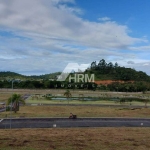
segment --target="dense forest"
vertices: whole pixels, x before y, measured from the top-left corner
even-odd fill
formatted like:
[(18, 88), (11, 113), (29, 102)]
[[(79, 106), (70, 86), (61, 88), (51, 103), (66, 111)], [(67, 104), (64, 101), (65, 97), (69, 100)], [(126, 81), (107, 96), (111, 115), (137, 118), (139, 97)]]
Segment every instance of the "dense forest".
[[(17, 79), (17, 81), (22, 81), (20, 82), (14, 82), (13, 84), (13, 88), (17, 88), (26, 89), (26, 88), (31, 89), (58, 89), (82, 89), (97, 90), (101, 90), (127, 92), (141, 92), (149, 91), (150, 89), (150, 76), (149, 76), (145, 73), (141, 71), (136, 71), (135, 69), (127, 68), (119, 66), (117, 62), (115, 64), (111, 63), (112, 62), (108, 63), (103, 59), (102, 60), (101, 59), (97, 65), (96, 61), (95, 61), (91, 63), (91, 67), (86, 69), (83, 73), (84, 74), (94, 74), (95, 76), (95, 80), (112, 80), (115, 82), (108, 84), (103, 84), (98, 85), (94, 83), (88, 82), (90, 83), (81, 82), (77, 83), (73, 82), (70, 83), (68, 79), (67, 80), (62, 82), (56, 81), (57, 77), (57, 76), (61, 74), (60, 72), (49, 74), (42, 75), (38, 76), (27, 76), (12, 72), (0, 72), (0, 88), (12, 88), (12, 86), (11, 82), (13, 79)], [(118, 82), (120, 81), (125, 81), (123, 82)], [(73, 75), (73, 73), (70, 74)]]

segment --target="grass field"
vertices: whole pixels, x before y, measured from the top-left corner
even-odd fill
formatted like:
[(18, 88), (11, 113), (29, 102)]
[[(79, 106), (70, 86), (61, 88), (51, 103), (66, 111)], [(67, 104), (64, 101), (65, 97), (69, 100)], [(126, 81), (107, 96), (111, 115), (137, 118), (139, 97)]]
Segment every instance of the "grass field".
[[(13, 112), (13, 117), (68, 117), (70, 113), (71, 112), (75, 114), (79, 117), (143, 117), (147, 118), (150, 117), (150, 109), (148, 108), (144, 108), (144, 104), (143, 102), (132, 102), (132, 103), (131, 107), (129, 102), (123, 103), (125, 104), (116, 103), (113, 101), (102, 100), (98, 101), (84, 101), (74, 100), (70, 101), (69, 99), (69, 104), (106, 104), (108, 105), (107, 109), (106, 107), (92, 106), (67, 106), (68, 102), (68, 100), (48, 100), (41, 98), (32, 100), (31, 96), (26, 102), (32, 104), (66, 104), (66, 106), (24, 106), (20, 107), (20, 111), (15, 114)], [(15, 90), (7, 89), (1, 89), (0, 92), (0, 101), (5, 100), (5, 101), (13, 94), (11, 93), (24, 94), (36, 94), (38, 93), (43, 94), (48, 93), (52, 93), (55, 95), (62, 93), (61, 94), (66, 90), (21, 90), (13, 89)], [(82, 93), (94, 95), (99, 95), (103, 93), (104, 92), (94, 91), (82, 91), (78, 90), (74, 91), (72, 89), (72, 93), (77, 94)], [(110, 107), (109, 105), (118, 105), (122, 106), (123, 105), (129, 106), (128, 109), (118, 108), (113, 108), (113, 106)], [(9, 117), (10, 112), (2, 112), (4, 113), (0, 113), (0, 118), (2, 118)], [(143, 106), (143, 108), (139, 109), (131, 110), (132, 106), (136, 106), (134, 105)], [(141, 94), (139, 93), (131, 93), (134, 94)], [(112, 92), (110, 93), (109, 91), (109, 94), (113, 94)], [(115, 97), (117, 93), (114, 93)], [(150, 103), (146, 105), (150, 106)]]
[[(68, 117), (70, 113), (71, 112), (79, 117), (139, 117), (150, 118), (150, 108), (144, 108), (132, 110), (131, 108), (120, 108), (108, 107), (90, 106), (22, 106), (21, 108), (20, 106), (20, 111), (15, 114), (13, 111), (12, 116), (15, 117)], [(5, 118), (7, 114), (7, 118), (8, 117), (10, 116), (10, 112), (4, 112), (0, 113), (0, 118)]]
[[(150, 128), (121, 128), (74, 128), (68, 129), (64, 128), (62, 129), (58, 128), (48, 129), (27, 129), (5, 130), (0, 130), (0, 150), (62, 150), (125, 150), (150, 150)], [(13, 111), (12, 117), (68, 117), (71, 112), (79, 117), (131, 117), (146, 118), (150, 118), (150, 108), (145, 108), (144, 109), (144, 103), (138, 102), (132, 102), (131, 107), (128, 103), (122, 104), (130, 107), (126, 108), (116, 108), (112, 106), (111, 107), (87, 106), (71, 106), (67, 105), (68, 101), (56, 100), (51, 100), (49, 101), (44, 99), (34, 100), (30, 98), (26, 103), (38, 104), (42, 103), (61, 104), (66, 104), (66, 106), (21, 106), (20, 111), (15, 114)], [(0, 91), (0, 102), (5, 100), (13, 94), (11, 93), (26, 94), (34, 94), (41, 93), (43, 94), (48, 93), (52, 93), (56, 95), (59, 93), (63, 93), (64, 91), (53, 90), (49, 91), (43, 90), (13, 90), (15, 91), (10, 90), (8, 91)], [(111, 104), (120, 105), (119, 103), (115, 103), (110, 101), (74, 101), (70, 101), (69, 103), (78, 104)], [(10, 112), (0, 112), (0, 118), (10, 117)], [(100, 93), (91, 91), (89, 93), (85, 91), (83, 93), (93, 96), (101, 95)], [(133, 105), (139, 105), (143, 106), (143, 108), (139, 109), (131, 109)], [(74, 94), (78, 94), (84, 91), (75, 91)], [(117, 96), (118, 92), (113, 95)]]
[(6, 102), (7, 101), (9, 97), (11, 97), (12, 94), (10, 93), (0, 93), (0, 102)]
[(55, 150), (109, 150), (125, 150), (123, 149), (130, 150), (149, 150), (150, 148), (150, 128), (91, 128), (65, 129), (61, 129), (55, 128), (57, 129), (29, 129), (7, 130), (0, 130), (0, 150)]
[[(38, 94), (43, 95), (48, 94), (52, 94), (52, 95), (57, 97), (59, 95), (63, 96), (65, 90), (61, 90), (57, 89), (58, 90), (53, 89), (47, 90), (49, 89), (45, 90), (27, 89), (0, 89), (0, 102), (7, 102), (7, 99), (14, 93), (20, 94), (22, 95), (27, 94), (31, 95)], [(83, 97), (104, 97), (105, 100), (107, 97), (108, 96), (113, 98), (114, 97), (122, 97), (126, 95), (127, 96), (131, 96), (129, 95), (136, 96), (141, 96), (139, 95), (146, 96), (150, 96), (150, 93), (143, 94), (139, 92), (139, 93), (134, 92), (136, 93), (116, 92), (99, 91), (95, 91), (77, 90), (70, 90), (70, 91), (73, 97), (74, 96), (78, 97), (83, 94)], [(68, 103), (68, 101), (57, 100), (47, 101), (40, 96), (38, 101), (36, 98), (33, 102), (31, 96), (27, 102), (30, 103), (44, 103), (42, 104), (49, 103), (47, 104), (54, 103)], [(105, 103), (108, 104), (112, 104), (115, 102), (111, 101), (89, 101), (85, 102), (81, 101), (70, 101), (70, 103), (76, 103), (81, 104), (85, 103), (89, 104), (89, 103), (93, 104), (93, 103), (97, 104), (101, 103), (101, 104)], [(144, 103), (141, 103), (133, 102), (133, 105), (139, 104), (141, 105)], [(128, 102), (127, 104), (129, 104)], [(81, 98), (82, 100), (82, 97)]]

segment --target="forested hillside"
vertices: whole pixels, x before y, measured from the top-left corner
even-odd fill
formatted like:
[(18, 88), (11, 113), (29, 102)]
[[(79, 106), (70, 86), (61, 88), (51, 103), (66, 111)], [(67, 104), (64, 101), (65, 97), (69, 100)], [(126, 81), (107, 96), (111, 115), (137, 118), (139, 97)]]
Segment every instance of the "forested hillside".
[[(96, 61), (91, 63), (91, 67), (86, 70), (83, 74), (93, 74), (95, 75), (95, 79), (96, 81), (101, 80), (110, 80), (114, 82), (107, 84), (101, 84), (97, 85), (95, 81), (95, 83), (89, 82), (90, 83), (84, 82), (79, 82), (77, 83), (73, 81), (69, 82), (68, 77), (65, 82), (64, 80), (63, 82), (56, 81), (56, 77), (61, 74), (60, 72), (49, 74), (42, 75), (38, 76), (27, 76), (12, 72), (0, 72), (0, 88), (11, 88), (11, 81), (14, 79), (18, 79), (22, 82), (19, 83), (14, 81), (14, 88), (21, 88), (26, 89), (24, 88), (36, 89), (34, 88), (47, 89), (53, 88), (58, 89), (56, 88), (63, 89), (79, 89), (100, 90), (117, 91), (128, 92), (137, 92), (141, 91), (145, 92), (150, 90), (150, 76), (149, 76), (145, 73), (141, 71), (137, 71), (134, 69), (122, 67), (118, 65), (118, 63), (113, 64), (112, 62), (108, 63), (103, 59), (102, 60), (101, 59), (97, 65)], [(71, 76), (74, 76), (74, 73), (71, 73)]]
[(25, 76), (14, 72), (6, 71), (8, 72), (0, 72), (0, 79), (2, 80), (7, 79), (11, 78), (9, 79), (13, 78), (17, 79), (18, 78), (22, 79), (26, 77)]
[(145, 73), (141, 71), (136, 71), (135, 69), (127, 68), (119, 66), (117, 62), (114, 64), (111, 62), (107, 63), (103, 58), (102, 60), (100, 60), (98, 64), (95, 62), (97, 61), (95, 61), (91, 63), (91, 67), (85, 71), (87, 72), (85, 73), (93, 74), (91, 73), (95, 74), (96, 81), (97, 80), (115, 80), (132, 81), (150, 81), (150, 76), (149, 76)]
[(8, 71), (6, 72), (0, 72), (0, 80), (10, 80), (14, 79), (27, 80), (36, 80), (45, 79), (43, 80), (53, 79), (58, 75), (61, 73), (59, 72), (49, 74), (41, 75), (38, 76), (38, 75), (27, 76), (23, 75), (13, 72)]

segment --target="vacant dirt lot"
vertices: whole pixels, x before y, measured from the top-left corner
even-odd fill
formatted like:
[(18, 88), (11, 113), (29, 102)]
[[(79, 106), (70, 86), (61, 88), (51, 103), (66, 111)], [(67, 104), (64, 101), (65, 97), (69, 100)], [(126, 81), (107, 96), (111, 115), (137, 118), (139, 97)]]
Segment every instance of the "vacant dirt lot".
[(150, 148), (150, 128), (92, 128), (94, 129), (89, 128), (79, 129), (81, 128), (77, 129), (32, 129), (10, 130), (0, 130), (0, 150), (55, 150), (53, 149), (60, 150), (125, 150), (123, 149), (130, 150), (149, 150)]

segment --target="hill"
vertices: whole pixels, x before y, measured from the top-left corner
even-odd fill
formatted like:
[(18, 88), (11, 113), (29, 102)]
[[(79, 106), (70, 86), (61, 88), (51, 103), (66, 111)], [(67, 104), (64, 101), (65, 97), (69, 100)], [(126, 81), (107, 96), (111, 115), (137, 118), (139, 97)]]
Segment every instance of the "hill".
[(8, 71), (6, 72), (0, 72), (0, 80), (10, 80), (14, 79), (27, 80), (38, 80), (45, 79), (43, 80), (53, 79), (58, 75), (60, 75), (60, 72), (52, 73), (51, 74), (39, 75), (40, 76), (34, 75), (30, 76), (22, 75), (18, 73)]
[[(91, 67), (87, 69), (84, 73), (89, 74), (93, 74), (95, 75), (95, 79), (96, 81), (103, 80), (107, 80), (120, 81), (118, 80), (125, 81), (150, 81), (150, 76), (149, 76), (144, 72), (140, 71), (136, 71), (136, 70), (131, 68), (127, 68), (119, 66), (117, 62), (114, 64), (111, 62), (107, 63), (103, 58), (102, 61), (101, 59), (97, 65), (96, 61), (95, 61), (91, 63)], [(0, 72), (0, 80), (9, 80), (13, 79), (28, 80), (38, 80), (45, 79), (43, 80), (55, 79), (57, 75), (59, 75), (62, 73), (58, 72), (49, 74), (41, 75), (34, 75), (30, 76), (22, 75), (18, 73), (8, 71), (6, 72)]]
[(136, 71), (136, 70), (131, 68), (127, 68), (119, 66), (117, 62), (114, 64), (111, 62), (107, 63), (103, 58), (102, 60), (100, 60), (98, 64), (95, 62), (97, 61), (95, 61), (91, 63), (91, 67), (86, 70), (85, 73), (92, 74), (96, 75), (95, 76), (95, 80), (113, 80), (130, 81), (150, 81), (150, 76), (149, 76), (144, 72), (140, 71)]
[[(85, 70), (84, 74), (94, 74), (95, 76), (95, 80), (98, 81), (104, 80), (115, 81), (143, 81), (150, 82), (150, 76), (149, 76), (144, 72), (140, 71), (136, 71), (136, 70), (131, 68), (127, 68), (119, 66), (117, 62), (114, 64), (111, 62), (107, 63), (103, 58), (102, 61), (101, 59), (97, 65), (96, 61), (95, 61), (91, 63), (91, 67)], [(22, 75), (18, 73), (8, 71), (6, 72), (0, 72), (0, 80), (10, 80), (14, 79), (27, 80), (43, 80), (56, 79), (56, 76), (61, 74), (61, 72), (51, 73), (52, 74), (38, 75), (34, 75), (30, 76)]]
[[(122, 67), (118, 65), (118, 63), (112, 64), (114, 63), (107, 63), (103, 58), (102, 61), (101, 59), (97, 65), (96, 62), (92, 62), (90, 68), (86, 69), (84, 73), (82, 74), (94, 74), (95, 76), (95, 83), (91, 82), (78, 82), (74, 82), (74, 80), (70, 83), (68, 79), (69, 77), (65, 81), (59, 82), (52, 79), (56, 79), (56, 76), (62, 74), (59, 72), (36, 76), (27, 76), (23, 75), (13, 72), (0, 72), (0, 88), (11, 88), (11, 84), (7, 81), (11, 81), (13, 79), (19, 79), (23, 81), (19, 83), (18, 82), (14, 82), (13, 88), (30, 89), (57, 89), (55, 88), (62, 89), (79, 89), (100, 90), (116, 91), (125, 92), (131, 92), (150, 91), (150, 76), (149, 76), (145, 73), (141, 71), (136, 71), (135, 69)], [(71, 76), (74, 76), (74, 73), (71, 73)]]
[(0, 72), (0, 80), (5, 80), (18, 79), (24, 79), (25, 77), (26, 76), (13, 72), (8, 71), (6, 72)]

